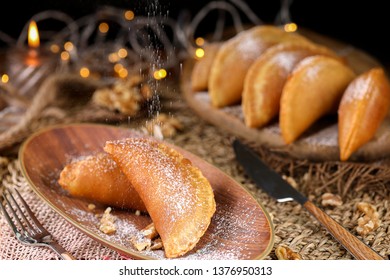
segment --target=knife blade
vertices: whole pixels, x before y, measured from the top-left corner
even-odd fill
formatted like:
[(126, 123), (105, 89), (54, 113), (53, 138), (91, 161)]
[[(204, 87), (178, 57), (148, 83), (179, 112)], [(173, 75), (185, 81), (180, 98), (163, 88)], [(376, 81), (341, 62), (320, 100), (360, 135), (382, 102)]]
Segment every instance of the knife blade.
[(315, 217), (332, 235), (346, 249), (357, 259), (364, 260), (382, 260), (384, 259), (376, 252), (347, 230), (319, 208), (313, 204), (310, 200), (293, 187), (276, 172), (265, 164), (257, 153), (237, 139), (233, 140), (233, 147), (237, 161), (241, 164), (248, 176), (255, 182), (257, 187), (262, 189), (279, 202), (284, 202), (293, 200), (299, 203)]

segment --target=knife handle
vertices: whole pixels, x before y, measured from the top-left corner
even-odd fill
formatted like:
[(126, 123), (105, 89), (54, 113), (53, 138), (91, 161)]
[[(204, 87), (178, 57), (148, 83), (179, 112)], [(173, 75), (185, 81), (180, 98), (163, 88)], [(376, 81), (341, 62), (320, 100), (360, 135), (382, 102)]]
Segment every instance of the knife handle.
[(359, 239), (348, 231), (328, 215), (316, 206), (310, 201), (306, 201), (303, 205), (325, 228), (327, 228), (334, 238), (338, 240), (343, 246), (346, 249), (358, 260), (385, 260), (381, 256), (364, 243)]

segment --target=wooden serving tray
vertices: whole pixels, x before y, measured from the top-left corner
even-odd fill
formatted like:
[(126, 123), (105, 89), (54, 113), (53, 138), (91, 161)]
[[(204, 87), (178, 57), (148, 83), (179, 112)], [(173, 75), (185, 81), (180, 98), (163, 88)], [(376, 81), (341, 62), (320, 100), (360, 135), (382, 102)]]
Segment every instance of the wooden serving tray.
[[(100, 220), (107, 206), (95, 203), (96, 207), (93, 211), (87, 207), (92, 201), (69, 195), (58, 183), (59, 174), (66, 164), (76, 159), (102, 152), (106, 141), (122, 139), (130, 137), (148, 137), (138, 131), (123, 127), (85, 123), (51, 126), (37, 132), (26, 139), (19, 151), (19, 160), (23, 174), (33, 190), (56, 212), (78, 229), (100, 243), (134, 259), (167, 259), (163, 249), (138, 251), (132, 244), (129, 239), (152, 222), (150, 216), (146, 214), (139, 215), (134, 210), (114, 208), (112, 213), (116, 218), (117, 231), (112, 234), (105, 234), (99, 230)], [(188, 151), (167, 142), (163, 142), (184, 155), (194, 166), (198, 167), (210, 183), (213, 190), (216, 203), (216, 211), (205, 233), (194, 249), (177, 259), (198, 260), (263, 259), (269, 255), (274, 243), (274, 233), (273, 224), (269, 214), (257, 200), (240, 184), (221, 170)]]
[[(256, 144), (272, 149), (276, 152), (283, 153), (294, 158), (301, 159), (306, 159), (314, 161), (338, 161), (339, 157), (337, 116), (325, 117), (319, 121), (299, 139), (290, 145), (286, 145), (281, 136), (279, 126), (277, 120), (266, 127), (256, 129), (247, 127), (244, 123), (243, 113), (240, 104), (223, 108), (214, 108), (211, 104), (208, 92), (193, 92), (191, 88), (191, 73), (194, 62), (189, 60), (186, 65), (182, 77), (181, 85), (184, 98), (188, 104), (200, 117), (216, 126)], [(373, 57), (363, 51), (338, 41), (313, 32), (308, 30), (303, 30), (299, 32), (313, 41), (331, 48), (344, 56), (357, 74), (362, 73), (376, 66), (382, 65)], [(390, 156), (390, 117), (387, 117), (378, 130), (373, 140), (362, 147), (350, 157), (350, 161), (373, 161)]]

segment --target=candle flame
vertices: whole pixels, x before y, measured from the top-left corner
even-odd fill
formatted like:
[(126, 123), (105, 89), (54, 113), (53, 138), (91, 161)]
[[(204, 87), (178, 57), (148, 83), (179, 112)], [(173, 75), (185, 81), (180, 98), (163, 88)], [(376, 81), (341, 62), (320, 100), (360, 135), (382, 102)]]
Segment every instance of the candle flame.
[(28, 43), (29, 47), (35, 48), (39, 47), (40, 43), (39, 33), (38, 30), (37, 25), (35, 21), (31, 21), (29, 26), (28, 33)]

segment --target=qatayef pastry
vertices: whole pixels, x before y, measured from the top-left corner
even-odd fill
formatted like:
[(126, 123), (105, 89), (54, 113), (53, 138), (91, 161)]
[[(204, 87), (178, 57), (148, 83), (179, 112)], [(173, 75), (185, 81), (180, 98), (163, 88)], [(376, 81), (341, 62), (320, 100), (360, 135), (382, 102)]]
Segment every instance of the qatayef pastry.
[(315, 122), (321, 117), (327, 114), (337, 110), (342, 96), (349, 83), (354, 79), (355, 75), (354, 71), (339, 60), (328, 56), (317, 55), (305, 58), (296, 66), (287, 81), (283, 89), (280, 106), (280, 110), (279, 123), (283, 139), (288, 144), (293, 142)]
[(246, 126), (254, 128), (261, 127), (267, 124), (279, 114), (280, 104), (280, 100), (283, 88), (288, 76), (299, 62), (306, 57), (319, 54), (337, 57), (337, 54), (329, 48), (312, 43), (299, 41), (297, 42), (291, 42), (281, 43), (271, 47), (264, 52), (250, 67), (244, 81), (244, 86), (242, 98), (242, 107)]
[(295, 33), (289, 33), (275, 26), (261, 25), (241, 32), (232, 38), (224, 42), (219, 49), (211, 67), (208, 88), (212, 106), (217, 107), (224, 107), (238, 103), (241, 99), (245, 76), (252, 63), (268, 48), (276, 44), (289, 41), (298, 41), (305, 42), (309, 41), (305, 37)]
[(179, 152), (155, 140), (143, 138), (129, 138), (121, 140), (106, 142), (104, 150), (111, 155), (136, 189), (146, 206), (148, 212), (162, 241), (166, 257), (171, 258), (181, 256), (193, 248), (204, 234), (208, 227), (216, 208), (213, 191), (209, 182), (203, 175), (200, 170), (195, 166)]
[(208, 83), (210, 72), (211, 66), (216, 54), (220, 47), (222, 43), (211, 43), (204, 46), (204, 57), (203, 57), (196, 61), (192, 70), (191, 77), (191, 87), (194, 92), (199, 91), (203, 91), (208, 89)]
[(342, 161), (348, 160), (355, 151), (373, 138), (378, 128), (388, 113), (390, 106), (390, 85), (385, 73), (382, 68), (376, 67), (358, 76), (350, 83), (341, 100), (338, 112), (340, 157)]
[(146, 211), (146, 208), (140, 197), (123, 172), (118, 167), (108, 154), (101, 153), (95, 156), (90, 156), (70, 163), (64, 167), (60, 174), (59, 183), (62, 188), (68, 191), (70, 195), (91, 200), (97, 202), (110, 206), (137, 210)]

